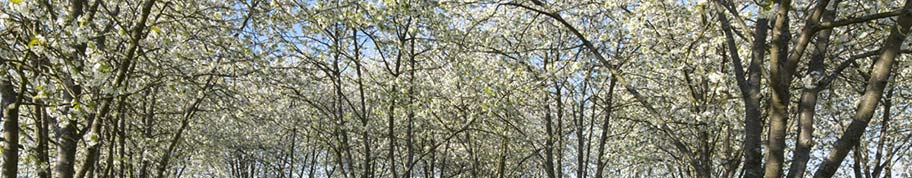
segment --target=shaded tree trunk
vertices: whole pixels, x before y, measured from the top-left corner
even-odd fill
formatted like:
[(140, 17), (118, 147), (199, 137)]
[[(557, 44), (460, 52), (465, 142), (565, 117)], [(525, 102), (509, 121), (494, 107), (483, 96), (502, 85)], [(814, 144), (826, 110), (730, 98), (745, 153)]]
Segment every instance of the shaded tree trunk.
[[(824, 161), (815, 173), (815, 178), (828, 178), (833, 176), (850, 150), (859, 144), (860, 137), (862, 136), (882, 96), (888, 80), (895, 59), (898, 55), (903, 42), (905, 40), (912, 25), (912, 14), (906, 13), (898, 17), (896, 24), (891, 28), (889, 36), (885, 39), (879, 59), (875, 62), (863, 96), (862, 96), (852, 121), (837, 141)], [(912, 8), (912, 0), (905, 0), (904, 9)]]
[[(795, 149), (793, 152), (793, 159), (787, 177), (792, 178), (800, 178), (804, 177), (806, 171), (807, 163), (810, 158), (810, 153), (814, 143), (813, 135), (814, 129), (814, 117), (816, 113), (816, 109), (818, 94), (822, 87), (820, 81), (823, 77), (825, 70), (824, 62), (828, 48), (830, 35), (833, 30), (825, 29), (817, 33), (814, 51), (810, 58), (808, 68), (808, 73), (806, 77), (810, 77), (813, 83), (802, 90), (799, 103), (799, 124), (798, 136)], [(822, 22), (825, 23), (832, 22), (835, 18), (835, 14), (836, 8), (832, 10), (827, 10), (823, 13)], [(833, 2), (833, 7), (837, 7), (841, 0), (837, 0)], [(826, 8), (825, 4), (817, 8)]]
[[(396, 100), (396, 95), (390, 97), (390, 104), (388, 110), (388, 131), (387, 135), (389, 143), (388, 154), (388, 158), (390, 173), (393, 178), (398, 178), (397, 168), (396, 163), (396, 155), (395, 157), (397, 139), (394, 133), (395, 129), (395, 120), (394, 120)], [(393, 84), (391, 92), (397, 92), (398, 88), (396, 84)]]
[[(753, 40), (751, 50), (751, 58), (746, 77), (742, 64), (730, 23), (725, 15), (721, 11), (719, 14), (727, 44), (728, 54), (731, 58), (737, 84), (739, 88), (745, 111), (743, 141), (742, 145), (744, 168), (744, 177), (751, 178), (763, 177), (762, 166), (762, 161), (761, 138), (763, 125), (761, 115), (762, 114), (760, 100), (761, 100), (760, 89), (761, 70), (762, 62), (765, 58), (766, 44), (766, 38), (769, 30), (768, 19), (764, 18), (757, 19), (753, 34)], [(733, 9), (732, 5), (730, 1), (716, 1), (726, 8)]]
[[(62, 112), (66, 115), (70, 115), (66, 118), (62, 118), (63, 126), (58, 134), (59, 138), (58, 143), (58, 147), (55, 170), (55, 174), (57, 178), (70, 178), (74, 177), (75, 172), (74, 168), (77, 144), (78, 140), (76, 124), (76, 121), (72, 116), (69, 112), (71, 106), (63, 106)], [(80, 95), (80, 87), (77, 85), (72, 85), (72, 93), (68, 92), (64, 92), (63, 97), (63, 101), (70, 101), (74, 100), (74, 97)]]
[(597, 161), (595, 177), (603, 177), (605, 166), (606, 168), (606, 160), (603, 158), (605, 154), (605, 147), (608, 138), (607, 135), (609, 131), (611, 118), (614, 108), (613, 106), (614, 90), (616, 82), (612, 77), (609, 82), (607, 97), (604, 104), (604, 120), (602, 124), (597, 156)]
[[(2, 149), (3, 157), (2, 176), (5, 178), (13, 178), (17, 177), (19, 159), (18, 161), (19, 153), (19, 100), (20, 96), (14, 91), (14, 87), (10, 74), (8, 74), (2, 79), (0, 79), (0, 94), (2, 98), (0, 102), (0, 108), (2, 108), (3, 138), (5, 143)], [(20, 80), (25, 80), (24, 78)]]
[(362, 163), (363, 173), (362, 177), (367, 178), (372, 178), (374, 173), (373, 172), (373, 165), (370, 141), (369, 128), (368, 126), (369, 122), (367, 112), (365, 92), (363, 81), (362, 67), (361, 60), (361, 55), (360, 51), (361, 45), (358, 39), (357, 30), (353, 30), (352, 35), (354, 46), (354, 58), (353, 60), (355, 64), (357, 77), (356, 82), (358, 86), (359, 98), (360, 102), (359, 102), (361, 114), (360, 118), (363, 129), (362, 133), (364, 158), (364, 162)]
[[(415, 73), (417, 69), (416, 66), (416, 57), (415, 48), (416, 42), (414, 36), (410, 34), (411, 36), (408, 41), (409, 46), (408, 49), (408, 61), (409, 65), (408, 78), (409, 85), (407, 89), (407, 101), (406, 114), (407, 126), (406, 131), (407, 139), (406, 137), (407, 153), (406, 167), (405, 177), (413, 177), (412, 171), (415, 163), (415, 149), (414, 136), (415, 138), (414, 129), (414, 124), (415, 112), (414, 114), (415, 104)], [(411, 24), (411, 21), (407, 22)]]
[[(74, 169), (77, 143), (79, 139), (77, 135), (77, 121), (74, 114), (70, 113), (70, 109), (73, 107), (72, 104), (63, 106), (61, 110), (66, 117), (61, 119), (63, 125), (58, 134), (59, 138), (58, 143), (58, 149), (55, 170), (56, 177), (61, 178), (70, 178), (74, 177), (75, 171)], [(75, 84), (71, 78), (65, 78), (63, 81), (64, 89), (62, 98), (64, 102), (70, 103), (81, 94), (81, 87), (77, 84)], [(69, 16), (66, 20), (67, 24), (69, 24), (84, 14), (83, 10), (86, 0), (71, 0), (68, 9)], [(68, 56), (71, 60), (76, 61), (77, 56)], [(77, 44), (73, 48), (81, 48)], [(76, 55), (79, 54), (78, 50)]]
[(33, 108), (35, 115), (36, 124), (35, 125), (36, 129), (37, 141), (35, 150), (37, 158), (37, 164), (39, 165), (36, 171), (39, 178), (50, 178), (51, 174), (51, 170), (48, 151), (49, 149), (49, 122), (44, 109), (43, 103), (40, 99), (34, 98), (32, 101), (37, 104)]
[(771, 93), (769, 110), (769, 129), (768, 138), (769, 142), (766, 159), (764, 175), (765, 178), (778, 178), (782, 177), (782, 168), (785, 163), (784, 159), (785, 141), (786, 131), (788, 116), (789, 92), (788, 88), (791, 83), (790, 79), (792, 74), (787, 70), (789, 68), (784, 66), (788, 57), (788, 43), (790, 38), (789, 25), (789, 17), (788, 13), (791, 8), (791, 0), (783, 0), (778, 2), (779, 6), (772, 32), (772, 42), (770, 48), (770, 62), (769, 66), (770, 74), (770, 93)]
[[(556, 178), (555, 172), (554, 153), (555, 141), (554, 134), (554, 130), (552, 127), (552, 123), (550, 101), (551, 96), (546, 94), (544, 104), (544, 115), (546, 136), (545, 147), (545, 161), (544, 165), (546, 174), (548, 178)], [(544, 70), (547, 71), (547, 66), (549, 66), (549, 61), (546, 57), (544, 60)]]

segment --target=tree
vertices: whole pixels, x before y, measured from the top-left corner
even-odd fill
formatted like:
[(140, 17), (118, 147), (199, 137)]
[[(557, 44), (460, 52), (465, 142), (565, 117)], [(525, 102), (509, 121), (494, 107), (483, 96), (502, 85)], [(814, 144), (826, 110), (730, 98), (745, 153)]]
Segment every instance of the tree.
[(0, 94), (3, 117), (2, 176), (13, 177), (409, 177), (807, 177), (807, 169), (816, 168), (815, 177), (902, 177), (912, 173), (898, 167), (910, 164), (909, 108), (910, 86), (905, 33), (910, 27), (909, 2), (849, 0), (789, 1), (710, 0), (698, 1), (583, 0), (579, 1), (507, 0), (383, 1), (207, 0), (193, 1), (145, 0), (116, 1), (76, 0), (57, 2), (42, 0), (0, 0)]

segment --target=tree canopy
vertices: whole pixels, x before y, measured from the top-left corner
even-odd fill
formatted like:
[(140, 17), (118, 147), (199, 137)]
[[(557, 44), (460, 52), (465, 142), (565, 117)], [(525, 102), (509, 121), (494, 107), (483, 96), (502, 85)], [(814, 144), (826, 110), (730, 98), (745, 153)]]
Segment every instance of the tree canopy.
[(879, 178), (912, 176), (912, 70), (908, 36), (912, 30), (912, 0), (367, 0), (0, 0), (0, 108), (2, 112), (0, 177), (78, 178), (93, 177), (542, 177), (674, 177), (819, 178), (840, 177)]

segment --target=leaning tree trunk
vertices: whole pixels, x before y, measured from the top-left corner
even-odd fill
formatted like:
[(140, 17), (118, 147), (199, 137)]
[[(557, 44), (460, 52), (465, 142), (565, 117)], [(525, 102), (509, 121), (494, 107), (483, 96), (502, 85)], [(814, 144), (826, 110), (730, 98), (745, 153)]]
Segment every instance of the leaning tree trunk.
[[(903, 42), (906, 38), (912, 25), (912, 14), (908, 13), (904, 13), (898, 17), (897, 24), (891, 28), (889, 36), (884, 41), (880, 57), (875, 63), (870, 76), (868, 80), (864, 95), (861, 98), (861, 102), (857, 105), (857, 109), (852, 121), (843, 134), (837, 141), (834, 148), (830, 152), (815, 174), (815, 178), (828, 178), (833, 176), (851, 149), (859, 144), (859, 139), (863, 135), (868, 124), (873, 115), (878, 103), (881, 99), (886, 85), (889, 79), (892, 66), (895, 59), (899, 53)], [(912, 0), (906, 0), (903, 9), (907, 9), (912, 8)]]

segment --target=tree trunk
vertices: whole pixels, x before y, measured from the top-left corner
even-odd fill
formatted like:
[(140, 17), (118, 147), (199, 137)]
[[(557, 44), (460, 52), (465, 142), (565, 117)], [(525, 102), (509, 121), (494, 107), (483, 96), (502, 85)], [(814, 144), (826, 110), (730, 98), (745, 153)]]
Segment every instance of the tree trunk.
[(2, 107), (3, 133), (3, 138), (5, 142), (4, 146), (2, 149), (3, 157), (2, 176), (5, 178), (17, 178), (19, 150), (19, 96), (14, 90), (14, 86), (12, 83), (12, 77), (8, 74), (2, 79), (0, 79), (0, 95), (2, 95), (2, 102), (0, 102), (0, 107)]
[(766, 39), (769, 30), (768, 19), (761, 18), (757, 20), (754, 32), (754, 39), (751, 51), (752, 55), (748, 70), (747, 87), (747, 91), (742, 90), (742, 98), (745, 104), (744, 138), (743, 142), (744, 158), (744, 166), (745, 178), (756, 178), (763, 177), (762, 164), (763, 155), (762, 154), (761, 140), (763, 129), (762, 114), (760, 102), (762, 98), (760, 86), (760, 81), (762, 77), (762, 67), (767, 48)]
[(772, 42), (770, 48), (770, 62), (769, 66), (770, 74), (770, 91), (771, 95), (770, 100), (769, 124), (770, 126), (768, 136), (769, 143), (766, 160), (764, 177), (769, 178), (778, 178), (782, 177), (782, 167), (785, 163), (784, 159), (785, 141), (786, 131), (788, 116), (789, 92), (788, 88), (791, 83), (790, 79), (792, 74), (784, 66), (788, 57), (788, 44), (790, 36), (789, 29), (789, 17), (788, 13), (791, 8), (791, 0), (780, 1), (774, 26), (772, 32)]
[(43, 104), (40, 99), (34, 98), (33, 102), (37, 104), (32, 108), (34, 108), (36, 124), (37, 146), (35, 149), (37, 157), (37, 162), (38, 166), (36, 171), (39, 178), (50, 178), (51, 168), (50, 170), (49, 152), (48, 154), (49, 146), (49, 122), (45, 112)]
[(496, 177), (500, 178), (504, 178), (506, 173), (506, 168), (505, 170), (506, 165), (506, 161), (508, 152), (508, 144), (507, 139), (509, 139), (505, 137), (501, 139), (500, 150), (499, 160), (497, 164), (497, 168)]
[(587, 166), (586, 163), (586, 152), (584, 152), (585, 146), (585, 141), (584, 130), (585, 110), (587, 99), (586, 100), (588, 90), (589, 80), (591, 76), (593, 67), (588, 70), (582, 85), (582, 94), (580, 95), (579, 108), (575, 123), (576, 124), (577, 154), (577, 177), (583, 178), (585, 175)]
[[(884, 41), (880, 58), (875, 63), (870, 76), (868, 80), (864, 95), (862, 96), (852, 121), (843, 134), (837, 141), (835, 145), (815, 174), (815, 178), (828, 178), (833, 176), (850, 150), (855, 146), (859, 144), (859, 139), (863, 134), (883, 94), (886, 84), (889, 79), (894, 60), (898, 55), (903, 42), (905, 40), (912, 25), (912, 14), (904, 13), (898, 17), (897, 24), (891, 28), (890, 34)], [(906, 0), (903, 9), (907, 9), (912, 8), (912, 0)]]
[(373, 169), (371, 147), (370, 143), (369, 126), (368, 128), (369, 121), (367, 113), (365, 91), (363, 82), (362, 65), (361, 66), (360, 51), (361, 45), (358, 39), (357, 30), (353, 30), (352, 35), (354, 46), (354, 58), (353, 60), (356, 66), (357, 82), (359, 94), (359, 102), (361, 114), (360, 118), (362, 123), (361, 123), (364, 130), (362, 132), (364, 159), (365, 159), (362, 166), (363, 170), (363, 178), (373, 178)]
[(563, 128), (563, 110), (562, 87), (563, 89), (561, 82), (555, 80), (554, 84), (555, 88), (556, 112), (556, 124), (555, 131), (554, 135), (557, 137), (557, 141), (555, 150), (556, 162), (555, 168), (557, 177), (563, 177), (563, 149), (564, 145)]
[(164, 154), (159, 161), (159, 165), (156, 171), (157, 172), (156, 176), (160, 178), (166, 177), (166, 170), (172, 155), (179, 144), (182, 138), (184, 131), (188, 128), (190, 120), (195, 114), (200, 104), (206, 97), (206, 90), (212, 86), (214, 82), (213, 78), (214, 74), (207, 79), (208, 80), (202, 90), (203, 95), (196, 98), (194, 102), (189, 105), (184, 112), (181, 121), (180, 126), (177, 131), (173, 136)]
[[(74, 168), (75, 163), (76, 149), (78, 141), (77, 130), (74, 115), (70, 113), (71, 105), (65, 105), (61, 110), (66, 117), (61, 119), (63, 126), (58, 134), (60, 138), (58, 142), (58, 147), (55, 170), (55, 174), (57, 178), (73, 178), (75, 173)], [(79, 96), (81, 90), (78, 85), (68, 85), (72, 92), (64, 91), (63, 100), (70, 102), (74, 100), (75, 96)]]
[[(799, 124), (798, 136), (795, 149), (793, 152), (793, 159), (787, 177), (792, 178), (803, 178), (805, 174), (808, 160), (810, 159), (810, 152), (814, 143), (813, 136), (817, 101), (818, 94), (822, 87), (819, 81), (823, 78), (825, 71), (824, 63), (831, 33), (831, 29), (826, 29), (818, 32), (814, 51), (809, 61), (807, 77), (812, 80), (810, 86), (806, 86), (802, 92), (800, 97), (799, 110)], [(835, 14), (836, 8), (832, 10), (827, 10), (824, 12), (822, 22), (832, 22), (835, 18)], [(837, 7), (841, 0), (836, 0), (833, 6)]]
[[(550, 100), (551, 96), (548, 94), (546, 94), (544, 104), (544, 116), (546, 133), (545, 152), (545, 161), (544, 165), (547, 177), (550, 178), (556, 178), (555, 172), (554, 157), (554, 141), (555, 143), (554, 132), (552, 126), (552, 122), (550, 104)], [(546, 57), (544, 60), (544, 71), (547, 71), (547, 66), (550, 64)]]
[(605, 119), (602, 124), (599, 144), (597, 156), (596, 161), (597, 159), (596, 172), (595, 177), (604, 177), (603, 173), (607, 163), (603, 158), (605, 154), (605, 146), (607, 142), (607, 135), (609, 131), (611, 118), (612, 113), (614, 108), (613, 106), (614, 90), (616, 82), (613, 78), (610, 78), (608, 89), (607, 98), (605, 101), (604, 108), (605, 113), (604, 114)]
[(412, 173), (413, 167), (415, 163), (415, 149), (414, 136), (415, 138), (414, 129), (414, 119), (415, 115), (414, 111), (415, 103), (415, 73), (417, 69), (416, 67), (415, 40), (413, 35), (408, 42), (409, 46), (408, 53), (409, 71), (408, 75), (409, 75), (408, 81), (409, 85), (407, 89), (407, 100), (406, 115), (407, 125), (406, 132), (407, 136), (406, 140), (407, 150), (406, 171), (404, 177), (413, 177)]
[(862, 164), (861, 166), (862, 159), (860, 147), (856, 146), (854, 150), (853, 151), (853, 169), (854, 177), (857, 178), (867, 178), (864, 174), (862, 170)]
[[(760, 91), (761, 66), (765, 56), (767, 31), (769, 30), (768, 19), (764, 18), (757, 19), (753, 35), (754, 39), (751, 50), (752, 54), (746, 77), (742, 66), (740, 57), (730, 23), (724, 13), (718, 12), (727, 44), (728, 54), (731, 58), (737, 84), (741, 92), (741, 97), (744, 104), (745, 115), (744, 122), (744, 138), (742, 146), (744, 157), (744, 177), (751, 178), (763, 177), (762, 166), (762, 161), (761, 138), (763, 126), (761, 116), (761, 106), (760, 102), (761, 98)], [(723, 6), (731, 6), (730, 1), (717, 1)]]
[[(388, 131), (387, 135), (389, 142), (388, 158), (390, 173), (392, 178), (398, 178), (397, 167), (395, 162), (396, 158), (395, 154), (396, 150), (396, 137), (394, 133), (395, 129), (395, 122), (394, 118), (395, 112), (396, 96), (399, 94), (395, 94), (390, 97), (390, 104), (388, 110)], [(398, 89), (396, 84), (393, 84), (391, 92), (397, 93)]]
[(96, 142), (94, 143), (86, 143), (88, 147), (86, 151), (87, 155), (83, 162), (80, 170), (77, 175), (78, 178), (85, 178), (87, 174), (94, 171), (95, 167), (97, 163), (100, 152), (100, 147), (102, 143), (103, 139), (101, 136), (100, 132), (102, 132), (102, 121), (103, 121), (100, 117), (95, 119), (95, 123), (93, 125), (90, 129), (90, 142)]
[[(884, 99), (883, 108), (883, 112), (880, 131), (880, 137), (878, 140), (875, 156), (874, 169), (873, 173), (871, 175), (872, 178), (878, 178), (881, 174), (885, 165), (890, 163), (888, 159), (887, 163), (883, 163), (883, 158), (884, 149), (885, 144), (891, 144), (886, 142), (889, 138), (887, 133), (890, 125), (891, 117), (892, 97), (894, 93), (895, 88), (895, 84), (889, 91)], [(889, 147), (885, 149), (890, 149)]]

